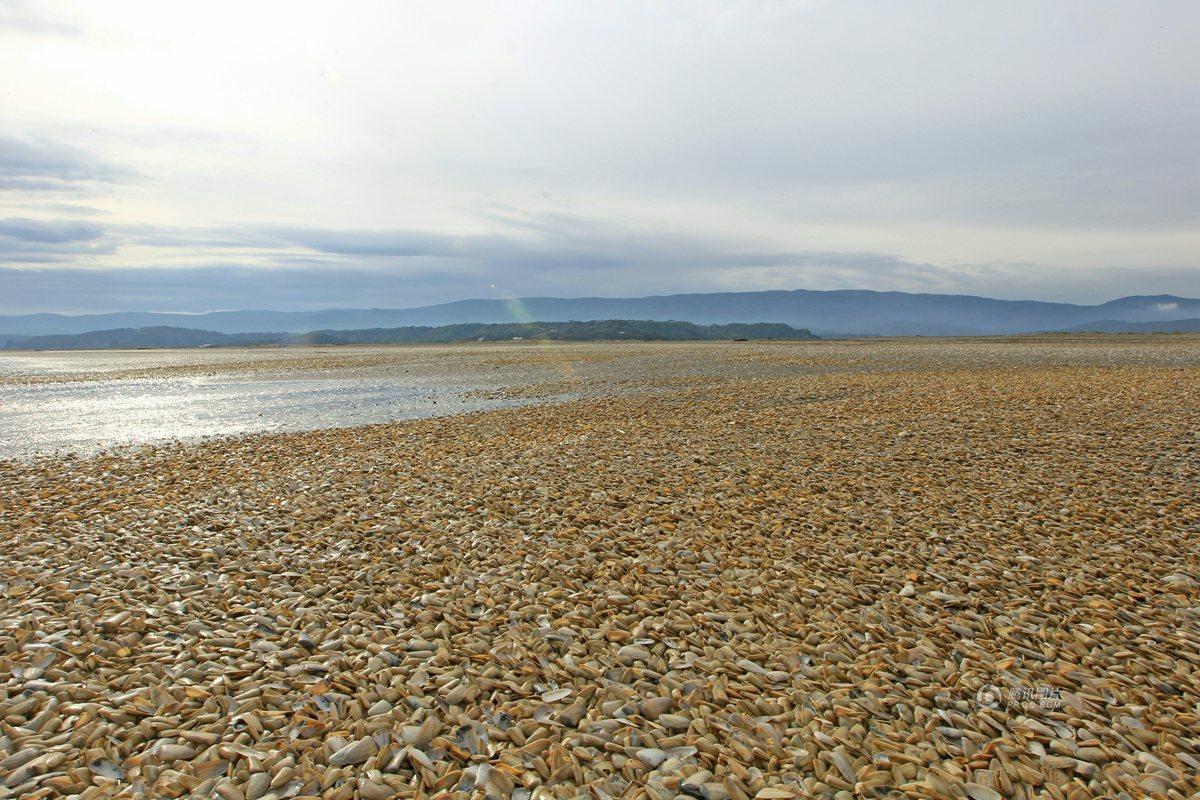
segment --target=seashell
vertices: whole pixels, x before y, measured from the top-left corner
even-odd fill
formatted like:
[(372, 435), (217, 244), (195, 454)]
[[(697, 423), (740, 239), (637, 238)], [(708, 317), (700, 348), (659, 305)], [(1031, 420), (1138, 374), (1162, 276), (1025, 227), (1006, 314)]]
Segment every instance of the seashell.
[(627, 664), (632, 664), (641, 661), (648, 661), (651, 657), (649, 651), (638, 645), (630, 644), (620, 648), (617, 653), (617, 659), (621, 662)]
[(977, 783), (969, 782), (963, 786), (970, 800), (1004, 800), (1003, 795), (994, 789)]
[(663, 750), (652, 748), (646, 748), (637, 751), (635, 754), (638, 759), (652, 768), (656, 768), (668, 758), (668, 754)]
[(657, 718), (657, 722), (670, 730), (685, 731), (690, 727), (692, 720), (686, 716), (675, 714), (662, 714)]
[(354, 742), (344, 745), (329, 756), (328, 763), (332, 766), (342, 766), (364, 762), (379, 750), (373, 738), (366, 737)]

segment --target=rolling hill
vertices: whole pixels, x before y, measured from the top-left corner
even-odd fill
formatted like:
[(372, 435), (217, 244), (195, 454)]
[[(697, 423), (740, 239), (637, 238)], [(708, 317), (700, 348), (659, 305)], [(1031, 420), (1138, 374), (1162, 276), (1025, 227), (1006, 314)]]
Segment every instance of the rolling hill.
[(208, 330), (228, 334), (267, 331), (294, 332), (485, 323), (619, 319), (678, 320), (701, 324), (776, 322), (807, 328), (820, 335), (999, 334), (1061, 330), (1102, 321), (1151, 322), (1200, 317), (1200, 300), (1166, 295), (1125, 297), (1095, 306), (1025, 300), (1001, 300), (968, 295), (916, 294), (898, 292), (797, 290), (670, 295), (635, 298), (565, 298), (475, 299), (414, 308), (330, 309), (315, 311), (276, 311), (246, 310), (188, 314), (129, 312), (81, 315), (41, 314), (0, 317), (0, 337), (83, 333), (96, 330), (166, 326)]

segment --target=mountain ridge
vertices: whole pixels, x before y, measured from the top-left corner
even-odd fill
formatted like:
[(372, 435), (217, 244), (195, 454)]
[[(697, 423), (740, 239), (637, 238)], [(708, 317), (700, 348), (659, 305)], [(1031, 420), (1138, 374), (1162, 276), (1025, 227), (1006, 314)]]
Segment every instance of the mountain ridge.
[(1148, 322), (1200, 317), (1200, 299), (1163, 295), (1132, 295), (1093, 305), (1033, 300), (1003, 300), (972, 295), (841, 290), (825, 291), (800, 289), (753, 292), (690, 293), (629, 298), (584, 297), (578, 298), (531, 297), (508, 299), (468, 299), (408, 308), (336, 308), (305, 311), (231, 310), (195, 314), (163, 312), (115, 312), (103, 314), (68, 315), (48, 313), (0, 316), (0, 335), (21, 336), (83, 333), (95, 330), (157, 326), (188, 327), (233, 334), (268, 331), (291, 332), (446, 325), (467, 323), (560, 322), (584, 319), (639, 319), (678, 320), (702, 325), (740, 323), (777, 322), (809, 329), (818, 334), (885, 335), (979, 335), (1061, 330), (1099, 321)]

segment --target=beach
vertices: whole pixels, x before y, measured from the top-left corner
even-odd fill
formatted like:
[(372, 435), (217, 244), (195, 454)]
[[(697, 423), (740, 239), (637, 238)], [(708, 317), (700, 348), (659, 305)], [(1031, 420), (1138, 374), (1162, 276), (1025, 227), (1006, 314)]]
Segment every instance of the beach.
[(0, 465), (0, 798), (217, 796), (223, 798), (620, 797), (783, 800), (794, 797), (1034, 798), (1189, 797), (1200, 791), (1200, 336), (1083, 336), (872, 340), (787, 343), (561, 344), (166, 353), (105, 357), (103, 368), (21, 363), (0, 373), (0, 388), (27, 392), (138, 381), (426, 381), (495, 405), (435, 416), (329, 427), (322, 418), (277, 431), (119, 439), (112, 448), (24, 452)]

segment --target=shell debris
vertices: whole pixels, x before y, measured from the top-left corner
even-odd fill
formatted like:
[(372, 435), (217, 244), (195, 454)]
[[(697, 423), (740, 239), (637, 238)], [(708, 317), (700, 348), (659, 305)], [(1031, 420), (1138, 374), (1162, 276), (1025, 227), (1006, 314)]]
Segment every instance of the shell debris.
[[(1047, 337), (1009, 342), (914, 341), (610, 348), (621, 391), (586, 385), (574, 401), (375, 426), (165, 444), (85, 457), (65, 455), (0, 461), (0, 798), (214, 797), (245, 800), (459, 797), (768, 800), (868, 797), (975, 798), (1193, 797), (1200, 789), (1200, 339)], [(529, 354), (570, 360), (571, 345)]]

